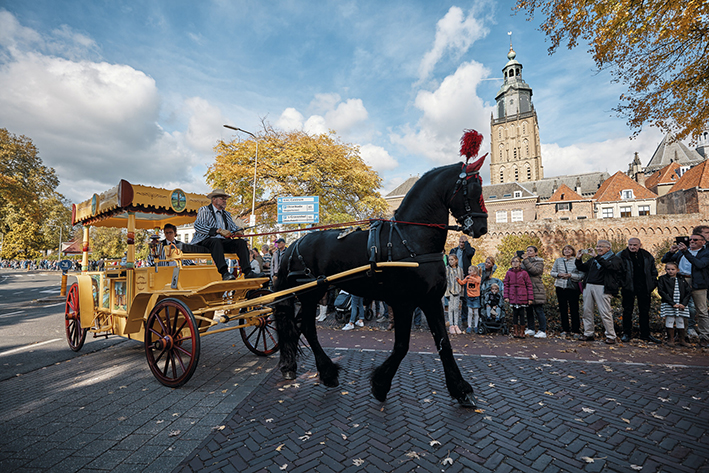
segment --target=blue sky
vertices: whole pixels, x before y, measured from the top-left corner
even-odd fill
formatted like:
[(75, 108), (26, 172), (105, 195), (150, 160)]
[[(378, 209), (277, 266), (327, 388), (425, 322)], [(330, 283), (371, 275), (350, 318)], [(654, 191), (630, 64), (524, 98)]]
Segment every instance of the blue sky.
[[(230, 124), (258, 134), (263, 118), (275, 127), (319, 133), (333, 128), (345, 141), (360, 145), (362, 158), (382, 175), (384, 194), (409, 177), (436, 166), (459, 161), (458, 142), (464, 128), (475, 128), (484, 134), (483, 150), (489, 149), (489, 122), (509, 46), (509, 31), (527, 83), (533, 88), (533, 101), (539, 118), (545, 176), (582, 172), (626, 170), (636, 150), (646, 164), (663, 135), (650, 127), (630, 141), (631, 130), (611, 111), (624, 87), (611, 83), (609, 73), (597, 73), (585, 45), (549, 56), (544, 35), (537, 29), (540, 20), (527, 21), (525, 13), (514, 15), (512, 1), (330, 1), (86, 1), (0, 0), (0, 126), (33, 139), (45, 164), (55, 168), (61, 182), (59, 191), (75, 202), (114, 186), (121, 178), (136, 183), (203, 192), (209, 188), (203, 176), (213, 159), (216, 140), (236, 137), (221, 125)], [(489, 182), (489, 167), (484, 166), (484, 179)]]

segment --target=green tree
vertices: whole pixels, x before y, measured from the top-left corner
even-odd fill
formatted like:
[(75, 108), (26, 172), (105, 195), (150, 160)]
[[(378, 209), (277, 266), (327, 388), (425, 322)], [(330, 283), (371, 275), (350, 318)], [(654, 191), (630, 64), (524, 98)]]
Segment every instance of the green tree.
[[(283, 132), (264, 124), (264, 130), (258, 137), (258, 159), (255, 210), (258, 225), (266, 226), (260, 231), (276, 224), (277, 216), (277, 198), (287, 196), (319, 196), (321, 224), (339, 223), (384, 215), (387, 205), (377, 190), (382, 183), (378, 174), (361, 160), (358, 146), (342, 142), (333, 131), (318, 135), (310, 135), (302, 131)], [(207, 181), (214, 187), (223, 188), (232, 195), (228, 207), (236, 216), (243, 217), (251, 212), (256, 144), (256, 140), (251, 138), (245, 141), (220, 141), (215, 148), (218, 155), (206, 174)]]
[(526, 10), (530, 18), (539, 10), (546, 18), (540, 28), (551, 40), (550, 55), (565, 41), (570, 50), (581, 42), (588, 42), (595, 62), (599, 69), (609, 69), (614, 80), (627, 85), (628, 91), (620, 96), (620, 102), (615, 111), (628, 118), (628, 124), (638, 134), (643, 124), (650, 123), (675, 134), (678, 140), (690, 136), (695, 140), (709, 125), (709, 2), (702, 0), (679, 1), (670, 0), (517, 0), (517, 10)]
[(0, 128), (0, 233), (4, 234), (1, 258), (18, 258), (39, 257), (42, 250), (51, 249), (58, 247), (59, 226), (67, 233), (71, 230), (70, 219), (70, 212), (66, 205), (64, 197), (55, 191), (59, 183), (53, 168), (44, 166), (37, 150), (29, 137), (14, 135), (4, 128)]

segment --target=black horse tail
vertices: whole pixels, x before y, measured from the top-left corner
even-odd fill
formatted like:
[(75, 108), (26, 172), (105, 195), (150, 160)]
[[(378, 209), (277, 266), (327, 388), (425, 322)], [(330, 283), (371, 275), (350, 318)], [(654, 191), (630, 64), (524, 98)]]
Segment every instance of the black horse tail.
[[(280, 351), (280, 368), (285, 379), (295, 379), (298, 358), (301, 353), (299, 346), (300, 332), (296, 319), (295, 308), (295, 297), (293, 295), (280, 300), (275, 306), (275, 310), (276, 328), (278, 336)], [(287, 277), (287, 271), (282, 264), (279, 269), (276, 280), (274, 282), (274, 290), (280, 291), (288, 288)]]

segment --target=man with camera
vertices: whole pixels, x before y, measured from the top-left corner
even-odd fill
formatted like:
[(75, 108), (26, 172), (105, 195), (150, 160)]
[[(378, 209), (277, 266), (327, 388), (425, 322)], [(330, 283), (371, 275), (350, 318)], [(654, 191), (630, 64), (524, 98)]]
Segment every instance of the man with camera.
[(656, 343), (662, 342), (650, 334), (650, 317), (649, 317), (651, 294), (656, 287), (658, 274), (653, 255), (641, 248), (641, 242), (639, 238), (629, 238), (626, 248), (618, 254), (623, 264), (622, 285), (621, 289), (623, 312), (623, 334), (620, 341), (629, 342), (632, 337), (632, 318), (635, 301), (637, 298), (638, 310), (638, 320), (640, 331), (640, 339)]
[(701, 227), (696, 227), (688, 240), (680, 238), (662, 258), (663, 264), (672, 261), (677, 262), (679, 269), (679, 275), (683, 275), (692, 288), (692, 299), (695, 305), (696, 313), (697, 332), (700, 338), (700, 346), (704, 347), (709, 346), (709, 314), (707, 304), (707, 288), (709, 288), (709, 249), (705, 246), (707, 242)]
[(618, 293), (620, 272), (622, 268), (622, 260), (611, 251), (611, 243), (606, 240), (598, 240), (595, 250), (590, 248), (589, 252), (592, 258), (585, 262), (580, 258), (588, 252), (580, 249), (576, 256), (575, 264), (578, 270), (586, 273), (583, 295), (583, 335), (579, 337), (579, 341), (595, 341), (594, 310), (594, 303), (597, 308), (605, 329), (605, 343), (610, 344), (616, 344), (616, 337), (611, 305), (611, 298)]

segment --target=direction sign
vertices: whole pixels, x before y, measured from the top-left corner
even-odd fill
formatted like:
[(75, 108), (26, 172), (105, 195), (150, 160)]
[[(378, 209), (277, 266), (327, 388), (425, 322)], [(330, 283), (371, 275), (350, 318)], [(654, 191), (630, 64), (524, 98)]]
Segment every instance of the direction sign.
[(277, 212), (278, 223), (288, 224), (305, 223), (319, 223), (319, 196), (305, 196), (303, 197), (279, 197), (277, 203)]
[(71, 269), (73, 265), (73, 264), (71, 260), (63, 260), (59, 262), (59, 268), (63, 271), (67, 271)]

